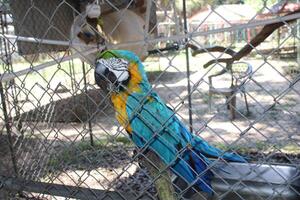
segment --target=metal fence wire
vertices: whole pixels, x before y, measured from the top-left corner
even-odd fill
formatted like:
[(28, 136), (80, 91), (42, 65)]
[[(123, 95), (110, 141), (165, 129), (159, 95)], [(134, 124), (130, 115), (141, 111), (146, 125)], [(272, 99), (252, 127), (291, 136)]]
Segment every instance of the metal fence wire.
[[(108, 0), (46, 0), (1, 0), (0, 5), (0, 53), (1, 73), (0, 92), (1, 96), (0, 117), (0, 199), (40, 200), (49, 199), (162, 199), (300, 199), (299, 155), (300, 151), (300, 44), (299, 35), (300, 3), (293, 1), (261, 0), (257, 1), (230, 1), (124, 0), (120, 1)], [(212, 159), (193, 182), (185, 180), (180, 174), (173, 173), (172, 168), (177, 159), (181, 159), (180, 151), (173, 162), (167, 164), (151, 150), (149, 143), (142, 148), (137, 148), (123, 127), (116, 121), (114, 108), (110, 100), (112, 91), (104, 92), (95, 83), (94, 74), (96, 54), (106, 49), (126, 49), (134, 52), (142, 59), (151, 87), (190, 131), (213, 146), (227, 152), (233, 152), (247, 159), (246, 163), (229, 162), (220, 157)], [(208, 170), (213, 171), (212, 186), (213, 195), (207, 194), (195, 186)], [(166, 130), (169, 123), (162, 123), (159, 130)], [(153, 137), (161, 137), (160, 133), (153, 133)], [(136, 116), (142, 115), (137, 109)]]

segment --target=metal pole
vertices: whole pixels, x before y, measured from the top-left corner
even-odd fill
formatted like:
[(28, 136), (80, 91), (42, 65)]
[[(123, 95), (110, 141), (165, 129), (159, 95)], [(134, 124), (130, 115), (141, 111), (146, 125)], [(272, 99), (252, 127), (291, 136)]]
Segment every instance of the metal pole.
[(147, 5), (145, 19), (146, 24), (145, 25), (145, 30), (144, 28), (145, 32), (145, 39), (148, 39), (149, 34), (149, 30), (150, 16), (151, 12), (152, 0), (147, 0)]
[[(187, 86), (188, 94), (189, 118), (189, 124), (190, 130), (191, 132), (193, 131), (193, 127), (192, 110), (192, 106), (191, 93), (190, 76), (190, 70), (189, 53), (187, 44), (188, 42), (188, 38), (186, 38), (184, 39), (185, 45), (186, 63), (186, 67), (187, 71), (186, 76), (187, 74)], [(183, 0), (183, 9), (184, 27), (184, 34), (187, 34), (188, 32), (187, 22), (186, 7), (186, 0)]]
[[(8, 82), (9, 87), (7, 88), (11, 88), (11, 95), (13, 99), (13, 109), (15, 110), (15, 114), (17, 119), (20, 119), (20, 109), (18, 105), (17, 89), (16, 90), (15, 80), (13, 79)], [(13, 73), (14, 72), (12, 64), (12, 60), (11, 55), (12, 57), (10, 50), (10, 45), (4, 38), (3, 40), (4, 50), (5, 56), (5, 60), (6, 70), (4, 67), (4, 71), (6, 71), (10, 73)], [(1, 28), (1, 30), (3, 34), (8, 33), (8, 26), (7, 21), (6, 12), (2, 13), (1, 14), (0, 21), (2, 25)], [(22, 124), (21, 120), (18, 120), (16, 128), (23, 134), (22, 129)]]
[(177, 14), (176, 5), (176, 1), (174, 0), (172, 1), (173, 13), (174, 19), (176, 26), (175, 25), (176, 35), (179, 35), (180, 33), (180, 29), (179, 22)]
[[(152, 4), (152, 0), (147, 0), (147, 5), (145, 17), (145, 21), (146, 25), (145, 23), (144, 34), (144, 39), (146, 42), (149, 38), (149, 30), (151, 10)], [(148, 43), (144, 43), (143, 47), (143, 51), (147, 51), (148, 47)]]
[[(15, 175), (18, 176), (18, 172), (16, 158), (13, 145), (13, 142), (11, 130), (11, 121), (8, 114), (6, 100), (4, 92), (4, 88), (2, 83), (0, 80), (0, 91), (1, 101), (4, 118), (6, 131), (7, 131), (7, 138), (10, 151), (13, 168)], [(10, 73), (14, 72), (11, 63), (11, 58), (9, 54), (9, 44), (3, 39), (4, 52), (5, 56), (5, 62), (3, 68), (4, 72), (8, 71)], [(12, 86), (11, 88), (13, 99), (14, 108), (16, 113), (16, 117), (19, 117), (19, 109), (17, 105), (18, 101), (17, 97), (14, 95), (16, 92), (16, 88), (14, 87), (16, 82), (12, 79), (9, 83), (10, 86)], [(1, 27), (1, 31), (3, 34), (8, 31), (7, 30), (7, 20), (5, 16), (7, 12), (2, 12), (0, 18)], [(19, 120), (17, 124), (17, 129), (21, 132), (22, 124)]]
[(87, 85), (86, 76), (85, 65), (83, 61), (82, 64), (83, 74), (84, 86), (84, 90), (86, 98), (87, 115), (88, 121), (88, 128), (90, 136), (90, 142), (91, 146), (94, 146), (94, 142), (92, 130), (91, 118), (90, 111), (89, 100), (87, 95), (88, 95)]
[[(71, 85), (72, 93), (74, 93), (75, 89), (75, 83), (76, 79), (74, 67), (74, 63), (73, 59), (72, 59), (68, 61), (69, 63), (69, 67), (70, 77)], [(68, 52), (68, 55), (72, 54), (70, 53), (72, 52)]]

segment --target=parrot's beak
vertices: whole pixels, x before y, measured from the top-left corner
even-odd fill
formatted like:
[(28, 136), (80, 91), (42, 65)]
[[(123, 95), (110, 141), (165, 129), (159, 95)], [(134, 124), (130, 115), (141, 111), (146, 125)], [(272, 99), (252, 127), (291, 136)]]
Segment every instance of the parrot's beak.
[(103, 68), (103, 66), (97, 65), (96, 64), (95, 75), (95, 81), (98, 86), (102, 89), (107, 92), (112, 91), (117, 91), (118, 89), (118, 83), (117, 78), (114, 73), (113, 73), (106, 68)]
[(106, 81), (104, 76), (103, 75), (98, 73), (95, 71), (94, 75), (95, 77), (95, 81), (96, 83), (101, 89), (106, 90), (108, 82)]

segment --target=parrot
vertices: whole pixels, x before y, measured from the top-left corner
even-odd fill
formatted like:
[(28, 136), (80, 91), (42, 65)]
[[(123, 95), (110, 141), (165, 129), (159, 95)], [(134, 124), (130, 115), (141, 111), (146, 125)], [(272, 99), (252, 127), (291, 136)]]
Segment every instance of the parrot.
[(213, 171), (209, 165), (212, 161), (211, 158), (220, 158), (227, 161), (238, 162), (247, 162), (245, 158), (235, 153), (224, 152), (217, 148), (212, 146), (207, 142), (195, 134), (191, 133), (184, 124), (179, 119), (176, 114), (160, 97), (152, 88), (148, 80), (144, 66), (138, 56), (133, 52), (126, 50), (106, 50), (98, 53), (95, 63), (95, 69), (94, 74), (96, 84), (108, 93), (115, 111), (115, 115), (118, 122), (126, 131), (131, 139), (138, 149), (143, 150), (149, 150), (157, 154), (164, 164), (168, 166), (172, 173), (181, 178), (186, 182), (191, 184), (199, 190), (209, 194), (213, 194), (211, 183), (213, 176)]

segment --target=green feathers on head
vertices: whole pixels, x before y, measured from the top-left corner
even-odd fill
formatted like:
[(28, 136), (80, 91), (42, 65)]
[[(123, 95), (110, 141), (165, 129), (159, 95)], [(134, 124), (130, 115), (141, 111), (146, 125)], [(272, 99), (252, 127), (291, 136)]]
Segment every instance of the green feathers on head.
[(116, 54), (117, 53), (113, 50), (106, 50), (97, 54), (97, 58), (99, 59), (103, 58), (104, 59), (108, 59), (113, 57), (115, 58), (119, 58), (120, 56)]
[(102, 58), (104, 59), (108, 59), (113, 57), (117, 58), (121, 58), (125, 59), (130, 62), (140, 63), (141, 62), (138, 56), (133, 52), (126, 50), (106, 50), (106, 51), (99, 53), (97, 56), (98, 59)]

